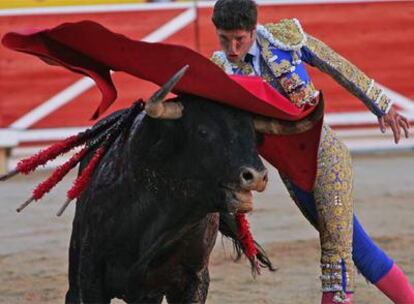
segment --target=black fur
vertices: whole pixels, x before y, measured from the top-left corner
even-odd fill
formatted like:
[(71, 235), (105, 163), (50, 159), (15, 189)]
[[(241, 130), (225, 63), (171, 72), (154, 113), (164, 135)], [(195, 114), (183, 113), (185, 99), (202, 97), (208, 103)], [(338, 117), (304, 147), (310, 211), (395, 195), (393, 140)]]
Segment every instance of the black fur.
[(208, 260), (215, 241), (219, 225), (219, 212), (225, 212), (233, 194), (221, 186), (229, 185), (237, 189), (241, 167), (248, 166), (260, 171), (265, 169), (256, 152), (254, 128), (251, 117), (246, 113), (194, 96), (181, 96), (177, 98), (184, 104), (184, 116), (177, 120), (156, 120), (141, 114), (136, 118), (131, 127), (123, 130), (113, 142), (98, 166), (88, 187), (77, 202), (69, 253), (69, 289), (66, 296), (66, 303), (108, 303), (115, 297), (123, 299), (129, 303), (160, 303), (164, 295), (170, 303), (205, 303), (209, 283)]

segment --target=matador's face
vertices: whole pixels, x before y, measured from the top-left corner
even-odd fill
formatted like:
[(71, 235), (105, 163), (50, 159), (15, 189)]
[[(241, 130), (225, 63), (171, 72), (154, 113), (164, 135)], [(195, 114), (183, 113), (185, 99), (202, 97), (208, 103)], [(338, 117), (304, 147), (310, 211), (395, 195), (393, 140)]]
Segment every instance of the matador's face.
[(242, 30), (227, 30), (217, 29), (216, 31), (221, 46), (226, 55), (227, 59), (231, 62), (236, 63), (242, 60), (248, 52), (254, 42), (256, 38), (256, 28), (250, 31)]

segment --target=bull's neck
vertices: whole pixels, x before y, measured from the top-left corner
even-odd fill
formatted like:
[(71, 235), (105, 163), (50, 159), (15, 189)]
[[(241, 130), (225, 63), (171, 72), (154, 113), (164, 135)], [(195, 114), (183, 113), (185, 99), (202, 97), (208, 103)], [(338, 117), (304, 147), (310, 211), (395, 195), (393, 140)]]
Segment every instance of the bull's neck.
[(139, 221), (142, 221), (139, 243), (139, 258), (132, 269), (130, 278), (131, 282), (139, 282), (145, 275), (148, 265), (161, 254), (170, 248), (190, 230), (194, 227), (208, 214), (208, 210), (203, 210), (202, 206), (207, 204), (196, 200), (197, 187), (189, 187), (195, 184), (193, 183), (168, 179), (161, 175), (155, 170), (147, 169), (140, 173), (142, 177), (139, 189), (136, 193), (137, 203), (142, 207)]
[(136, 189), (136, 183), (139, 182), (139, 189), (134, 191), (136, 196), (137, 202), (142, 208), (142, 212), (141, 216), (147, 224), (148, 233), (144, 237), (150, 239), (153, 237), (158, 237), (166, 231), (178, 231), (194, 225), (211, 211), (208, 207), (208, 198), (202, 194), (207, 192), (203, 187), (203, 183), (192, 180), (176, 179), (165, 175), (158, 169), (145, 168), (140, 171), (140, 179), (132, 179), (135, 186), (131, 184), (131, 189)]

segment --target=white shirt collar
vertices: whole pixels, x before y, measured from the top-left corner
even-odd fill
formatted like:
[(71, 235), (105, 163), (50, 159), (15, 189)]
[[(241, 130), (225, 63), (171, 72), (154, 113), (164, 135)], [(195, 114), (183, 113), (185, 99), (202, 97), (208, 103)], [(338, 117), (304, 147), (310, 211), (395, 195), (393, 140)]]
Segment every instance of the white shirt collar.
[[(261, 75), (260, 66), (260, 50), (256, 41), (256, 39), (247, 53), (253, 56), (252, 63), (255, 75), (259, 76)], [(243, 59), (244, 61), (244, 58)]]
[(248, 54), (252, 55), (254, 59), (255, 58), (258, 58), (260, 55), (260, 51), (257, 43), (256, 40), (255, 40), (248, 52)]

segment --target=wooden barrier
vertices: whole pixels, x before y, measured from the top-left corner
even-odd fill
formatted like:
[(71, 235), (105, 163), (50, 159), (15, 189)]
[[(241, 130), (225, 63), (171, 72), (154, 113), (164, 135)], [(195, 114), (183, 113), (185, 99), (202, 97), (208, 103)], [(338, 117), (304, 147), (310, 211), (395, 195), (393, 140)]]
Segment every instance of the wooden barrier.
[(0, 147), (0, 174), (3, 174), (7, 172), (7, 161), (10, 153), (10, 149), (8, 148)]
[(23, 8), (35, 7), (66, 6), (91, 5), (130, 4), (142, 3), (146, 0), (85, 0), (40, 0), (42, 1), (36, 0), (15, 0), (13, 1), (1, 1), (0, 5), (0, 9)]

